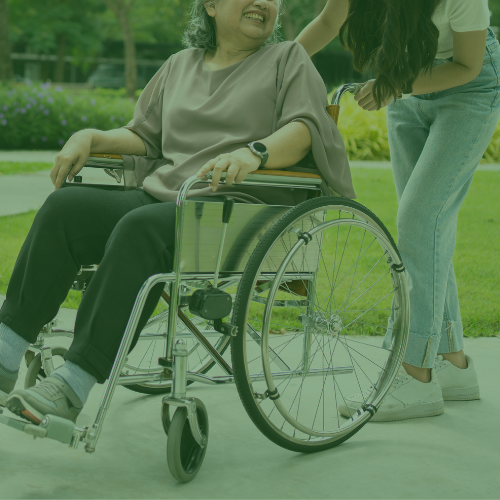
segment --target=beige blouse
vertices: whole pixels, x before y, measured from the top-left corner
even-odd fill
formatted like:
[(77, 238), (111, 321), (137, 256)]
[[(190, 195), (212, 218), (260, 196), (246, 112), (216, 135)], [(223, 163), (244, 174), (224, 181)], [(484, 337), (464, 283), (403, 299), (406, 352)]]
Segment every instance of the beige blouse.
[[(312, 138), (312, 156), (321, 176), (333, 190), (349, 198), (355, 197), (344, 143), (334, 121), (327, 113), (327, 93), (324, 83), (302, 45), (295, 42), (284, 42), (263, 47), (245, 59), (223, 69), (212, 71), (204, 65), (205, 49), (185, 49), (171, 56), (144, 89), (137, 103), (133, 119), (124, 127), (135, 132), (143, 139), (148, 156), (124, 156), (126, 168), (135, 167), (138, 184), (147, 192), (161, 201), (174, 201), (183, 182), (198, 171), (206, 162), (220, 154), (230, 152), (246, 146), (251, 141), (264, 139), (292, 121), (300, 121), (308, 125)], [(240, 185), (229, 188), (222, 184), (214, 194), (208, 185), (197, 184), (190, 192), (190, 196), (206, 196), (229, 194), (238, 200), (255, 203), (294, 205), (304, 199), (289, 190)]]

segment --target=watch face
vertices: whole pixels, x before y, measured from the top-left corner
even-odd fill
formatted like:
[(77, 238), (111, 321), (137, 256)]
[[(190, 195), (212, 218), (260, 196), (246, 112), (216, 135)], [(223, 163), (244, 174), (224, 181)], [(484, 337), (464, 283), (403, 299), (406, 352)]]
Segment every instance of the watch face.
[(253, 146), (257, 151), (261, 153), (265, 153), (267, 150), (266, 146), (263, 144), (259, 142), (254, 142)]

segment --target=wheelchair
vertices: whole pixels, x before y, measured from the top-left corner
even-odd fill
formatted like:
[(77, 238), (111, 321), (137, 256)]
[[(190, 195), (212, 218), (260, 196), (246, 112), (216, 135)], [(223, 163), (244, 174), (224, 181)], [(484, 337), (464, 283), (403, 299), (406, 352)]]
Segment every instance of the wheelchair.
[[(210, 182), (210, 177), (186, 179), (177, 197), (175, 254), (173, 272), (151, 276), (143, 285), (137, 296), (93, 426), (81, 428), (72, 422), (48, 414), (38, 426), (0, 414), (0, 421), (37, 438), (53, 438), (75, 449), (84, 441), (86, 453), (94, 453), (115, 388), (119, 385), (142, 394), (163, 395), (160, 416), (167, 439), (167, 460), (170, 473), (180, 482), (192, 481), (200, 469), (208, 447), (209, 423), (207, 409), (200, 399), (186, 395), (188, 384), (235, 384), (244, 407), (254, 424), (269, 440), (290, 451), (309, 453), (336, 447), (359, 431), (377, 411), (396, 376), (406, 349), (409, 330), (409, 297), (403, 264), (392, 236), (375, 214), (359, 203), (339, 196), (322, 195), (322, 178), (314, 173), (266, 170), (249, 174), (243, 184), (306, 191), (307, 200), (294, 207), (235, 203), (229, 197), (220, 202), (189, 201), (187, 194), (195, 184)], [(71, 330), (57, 328), (55, 320), (44, 327), (26, 354), (27, 371), (25, 387), (31, 387), (53, 372), (55, 360), (65, 355), (66, 348), (44, 346), (45, 338), (74, 335)], [(91, 155), (86, 170), (106, 172), (119, 189), (135, 189), (134, 171), (126, 171), (120, 155)], [(165, 285), (159, 305), (131, 350), (134, 334), (149, 291), (159, 282)], [(359, 84), (345, 84), (337, 90), (327, 111), (337, 122), (340, 98), (346, 92), (357, 93)], [(82, 268), (72, 288), (84, 292), (98, 265)], [(359, 408), (348, 407), (344, 398), (357, 392), (360, 396)], [(389, 324), (392, 329), (390, 346), (380, 347), (379, 337), (385, 334)], [(98, 186), (81, 182), (84, 176), (76, 176), (77, 185)], [(116, 187), (102, 184), (104, 190)]]

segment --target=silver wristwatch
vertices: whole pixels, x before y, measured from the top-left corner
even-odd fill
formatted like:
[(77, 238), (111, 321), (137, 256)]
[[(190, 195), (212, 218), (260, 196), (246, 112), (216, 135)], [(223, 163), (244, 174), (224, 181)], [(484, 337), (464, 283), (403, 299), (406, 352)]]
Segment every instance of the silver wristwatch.
[(252, 153), (261, 158), (261, 162), (258, 168), (260, 169), (263, 168), (269, 157), (269, 153), (266, 146), (262, 143), (257, 141), (254, 141), (246, 145), (251, 151)]

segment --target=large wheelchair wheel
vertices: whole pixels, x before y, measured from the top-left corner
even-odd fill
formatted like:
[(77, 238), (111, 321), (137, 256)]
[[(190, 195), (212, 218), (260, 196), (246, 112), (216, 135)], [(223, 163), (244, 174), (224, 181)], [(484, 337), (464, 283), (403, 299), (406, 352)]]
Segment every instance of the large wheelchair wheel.
[[(280, 446), (297, 452), (313, 452), (337, 446), (359, 431), (377, 410), (395, 378), (405, 352), (409, 329), (409, 298), (404, 269), (394, 241), (379, 219), (361, 204), (343, 198), (323, 197), (307, 201), (295, 207), (281, 217), (262, 238), (247, 264), (236, 298), (233, 319), (238, 328), (238, 334), (232, 341), (231, 353), (236, 385), (245, 408), (251, 419), (263, 434)], [(361, 393), (363, 402), (357, 410), (350, 410), (344, 398)], [(383, 349), (380, 337), (386, 333), (389, 322), (392, 327), (392, 336)]]
[[(150, 319), (142, 332), (136, 345), (127, 357), (126, 362), (122, 370), (122, 374), (127, 375), (145, 374), (159, 371), (163, 369), (158, 363), (158, 358), (166, 356), (168, 317), (168, 296), (164, 293), (156, 314)], [(177, 318), (176, 339), (182, 338), (186, 341), (188, 353), (188, 371), (193, 373), (206, 374), (215, 364), (213, 358), (193, 333), (195, 327), (221, 355), (226, 351), (230, 343), (229, 337), (215, 330), (212, 323), (202, 318), (190, 314), (187, 308), (182, 308)], [(158, 382), (146, 382), (123, 386), (132, 391), (147, 394), (165, 394), (170, 392), (172, 387), (172, 380), (163, 380)], [(184, 285), (186, 294), (191, 294), (195, 288)], [(224, 284), (219, 287), (224, 289)], [(188, 381), (189, 386), (193, 381)]]

